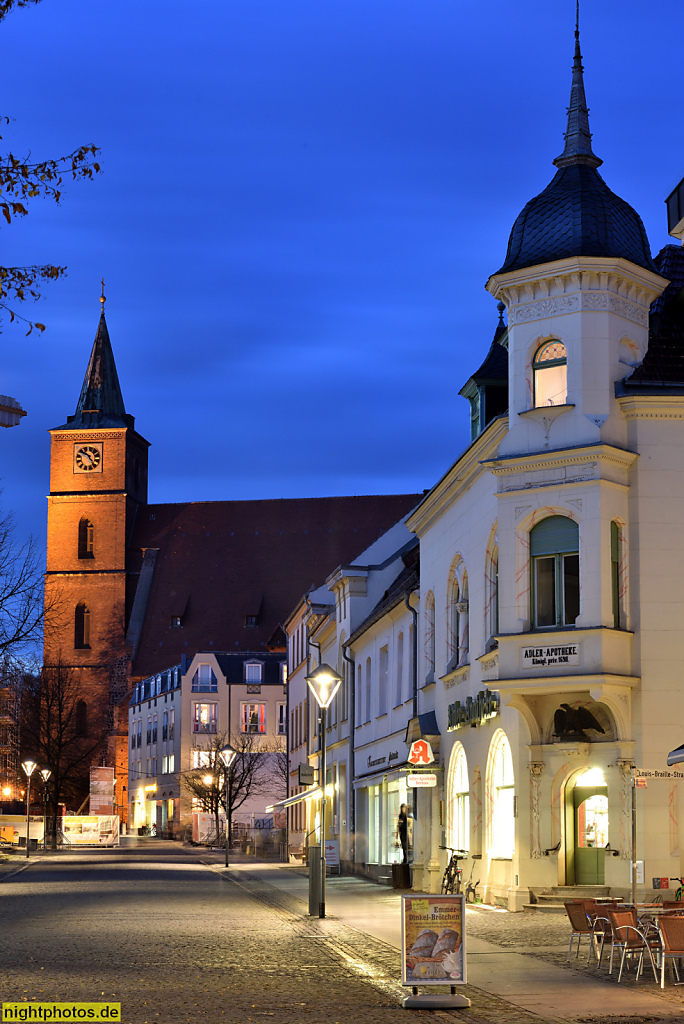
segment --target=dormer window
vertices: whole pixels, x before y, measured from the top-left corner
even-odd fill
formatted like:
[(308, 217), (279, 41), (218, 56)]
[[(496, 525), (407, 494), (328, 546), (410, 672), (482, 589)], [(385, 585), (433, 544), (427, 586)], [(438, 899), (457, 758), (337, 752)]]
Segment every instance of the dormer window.
[(244, 662), (244, 678), (246, 683), (259, 684), (262, 682), (263, 663), (259, 662)]
[(181, 628), (182, 625), (181, 616), (173, 615), (170, 622), (171, 628)]
[(247, 615), (245, 618), (245, 627), (256, 627), (257, 623), (257, 616), (253, 615)]
[(567, 352), (565, 347), (560, 341), (552, 340), (544, 343), (536, 352), (532, 366), (533, 374), (533, 395), (534, 407), (556, 406), (567, 404)]

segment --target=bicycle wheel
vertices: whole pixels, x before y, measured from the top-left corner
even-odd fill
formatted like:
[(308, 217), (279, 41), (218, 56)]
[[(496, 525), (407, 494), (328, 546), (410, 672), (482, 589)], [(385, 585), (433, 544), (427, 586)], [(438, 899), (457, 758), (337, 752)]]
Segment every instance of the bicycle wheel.
[(454, 878), (454, 873), (453, 866), (449, 864), (446, 869), (442, 881), (442, 894), (453, 894)]

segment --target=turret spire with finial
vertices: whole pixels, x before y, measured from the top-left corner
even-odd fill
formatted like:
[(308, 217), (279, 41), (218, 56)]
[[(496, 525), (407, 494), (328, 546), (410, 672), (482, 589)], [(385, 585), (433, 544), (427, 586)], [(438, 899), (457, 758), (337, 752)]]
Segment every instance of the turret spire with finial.
[(587, 106), (584, 85), (582, 59), (580, 48), (579, 31), (579, 0), (576, 0), (575, 46), (570, 102), (567, 112), (567, 130), (565, 134), (565, 147), (563, 153), (552, 162), (560, 168), (575, 164), (583, 164), (596, 168), (604, 162), (593, 153), (589, 125), (589, 111)]

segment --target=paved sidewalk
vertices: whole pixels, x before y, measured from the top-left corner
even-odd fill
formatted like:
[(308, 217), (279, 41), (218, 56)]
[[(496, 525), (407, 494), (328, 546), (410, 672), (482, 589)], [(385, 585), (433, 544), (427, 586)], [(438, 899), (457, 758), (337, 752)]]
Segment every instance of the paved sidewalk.
[[(663, 997), (651, 979), (643, 978), (635, 982), (632, 975), (620, 985), (594, 976), (581, 967), (577, 970), (551, 963), (526, 951), (526, 947), (511, 949), (471, 934), (483, 914), (513, 920), (527, 915), (509, 915), (505, 912), (479, 907), (468, 908), (466, 917), (469, 985), (499, 997), (545, 1019), (586, 1020), (610, 1018), (616, 1024), (623, 1020), (635, 1022), (672, 1019), (673, 1013), (680, 1014), (684, 1006), (681, 995), (684, 990), (669, 987)], [(401, 949), (400, 893), (356, 877), (328, 878), (326, 889), (326, 905), (329, 916), (352, 928), (381, 940), (397, 950)], [(235, 858), (228, 872), (236, 880), (257, 880), (299, 901), (301, 914), (306, 915), (308, 908), (308, 880), (304, 870), (283, 865)], [(537, 917), (529, 924), (537, 930), (549, 929), (550, 939), (565, 958), (570, 927), (557, 919), (553, 922)], [(222, 863), (221, 854), (205, 852), (202, 859), (220, 870)], [(496, 931), (495, 921), (488, 932)], [(475, 1000), (472, 1011), (478, 1013)]]

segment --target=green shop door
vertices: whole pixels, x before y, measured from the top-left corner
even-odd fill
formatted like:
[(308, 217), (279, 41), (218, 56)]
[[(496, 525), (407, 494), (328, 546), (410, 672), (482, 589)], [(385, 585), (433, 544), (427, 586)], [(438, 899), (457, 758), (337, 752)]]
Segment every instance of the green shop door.
[(605, 847), (608, 841), (608, 799), (606, 786), (596, 786), (590, 787), (576, 786), (573, 791), (574, 813), (574, 863), (575, 885), (601, 885), (605, 883)]

